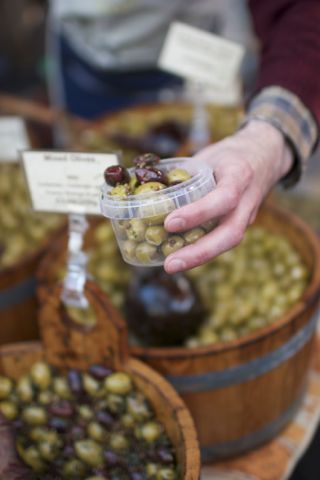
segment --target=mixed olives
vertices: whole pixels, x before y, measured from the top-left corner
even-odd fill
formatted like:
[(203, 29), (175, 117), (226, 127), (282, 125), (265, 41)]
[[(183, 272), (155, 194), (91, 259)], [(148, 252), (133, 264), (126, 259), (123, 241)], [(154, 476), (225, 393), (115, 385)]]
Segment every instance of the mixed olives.
[[(130, 166), (132, 157), (142, 152), (151, 151), (156, 153), (163, 158), (169, 158), (177, 155), (181, 149), (186, 149), (193, 113), (192, 106), (181, 102), (178, 109), (175, 103), (166, 103), (160, 105), (156, 105), (152, 108), (145, 108), (137, 107), (126, 109), (116, 115), (112, 115), (101, 121), (97, 128), (87, 128), (79, 133), (73, 132), (73, 141), (75, 148), (84, 151), (116, 151), (121, 150), (124, 164)], [(242, 118), (242, 113), (239, 108), (214, 105), (207, 105), (210, 134), (213, 141), (217, 141), (235, 132)]]
[[(127, 200), (128, 208), (125, 214), (124, 209), (120, 210), (121, 219), (111, 217), (116, 236), (124, 259), (127, 263), (135, 265), (154, 266), (163, 264), (166, 257), (184, 247), (197, 241), (213, 228), (214, 224), (210, 223), (190, 230), (173, 234), (166, 231), (164, 227), (164, 222), (167, 215), (176, 208), (174, 198), (169, 196), (165, 189), (179, 185), (183, 189), (188, 181), (192, 179), (192, 175), (184, 168), (173, 164), (169, 167), (161, 162), (159, 157), (151, 152), (137, 156), (133, 161), (135, 167), (129, 171), (125, 167), (118, 165), (108, 167), (103, 174), (108, 187), (107, 194), (117, 202)], [(141, 197), (141, 203), (133, 208), (130, 203), (133, 197)], [(157, 192), (164, 192), (157, 196), (152, 195)], [(176, 194), (180, 199), (182, 190)], [(192, 195), (198, 188), (195, 184)], [(201, 198), (200, 192), (195, 199)], [(105, 197), (102, 196), (102, 206)], [(104, 212), (107, 217), (109, 212)]]
[[(206, 318), (197, 331), (186, 342), (187, 347), (205, 345), (232, 340), (265, 326), (276, 320), (295, 303), (301, 298), (309, 280), (309, 271), (297, 251), (285, 238), (259, 226), (252, 226), (248, 230), (241, 245), (211, 261), (186, 273), (201, 298), (202, 307), (208, 312)], [(128, 293), (128, 285), (135, 274), (133, 270), (121, 260), (110, 222), (101, 222), (92, 233), (93, 240), (89, 263), (89, 273), (99, 285), (110, 297), (114, 304), (126, 313), (123, 309)], [(134, 255), (136, 242), (128, 239), (124, 245), (130, 255)], [(163, 337), (158, 332), (158, 339), (171, 337), (165, 333)], [(149, 336), (144, 343), (150, 346)], [(143, 335), (139, 335), (139, 342), (143, 341)], [(144, 324), (152, 322), (146, 318)], [(185, 312), (189, 319), (191, 312)], [(136, 338), (132, 337), (131, 341), (137, 342)], [(130, 334), (134, 334), (133, 327)]]
[(221, 255), (212, 261), (187, 272), (188, 277), (193, 280), (203, 302), (209, 313), (207, 319), (196, 334), (187, 340), (186, 345), (192, 347), (233, 340), (254, 331), (259, 328), (264, 327), (278, 319), (301, 298), (309, 280), (309, 270), (294, 247), (282, 236), (274, 234), (264, 228), (257, 226), (253, 226), (248, 230), (242, 243), (236, 248)]
[(61, 225), (63, 219), (58, 215), (37, 213), (32, 211), (22, 171), (18, 164), (4, 163), (0, 165), (0, 269), (11, 266), (16, 262), (20, 260), (27, 254), (35, 250), (48, 234)]
[(64, 479), (79, 480), (83, 479), (116, 480), (174, 480), (179, 478), (174, 449), (162, 425), (157, 419), (151, 406), (143, 394), (136, 389), (133, 380), (126, 372), (114, 371), (103, 365), (92, 365), (86, 373), (73, 369), (62, 375), (46, 363), (40, 361), (33, 365), (29, 373), (16, 382), (4, 376), (0, 376), (0, 412), (11, 424), (14, 432), (17, 452), (20, 458), (34, 473), (34, 478), (40, 478), (44, 480)]

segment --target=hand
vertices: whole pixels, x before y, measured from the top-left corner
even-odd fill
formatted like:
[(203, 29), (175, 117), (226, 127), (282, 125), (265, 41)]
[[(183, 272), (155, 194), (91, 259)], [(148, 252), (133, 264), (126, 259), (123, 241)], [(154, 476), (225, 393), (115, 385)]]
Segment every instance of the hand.
[(173, 273), (189, 269), (204, 263), (239, 244), (243, 238), (246, 228), (252, 223), (263, 200), (274, 184), (290, 170), (293, 160), (291, 150), (288, 146), (282, 134), (273, 126), (265, 122), (252, 120), (241, 130), (234, 135), (204, 149), (197, 154), (195, 158), (204, 161), (212, 167), (217, 184), (216, 189), (198, 201), (174, 211), (166, 218), (165, 227), (169, 232), (185, 231), (213, 219), (218, 219), (217, 227), (194, 244), (188, 246), (169, 256), (166, 260), (164, 266), (167, 273)]

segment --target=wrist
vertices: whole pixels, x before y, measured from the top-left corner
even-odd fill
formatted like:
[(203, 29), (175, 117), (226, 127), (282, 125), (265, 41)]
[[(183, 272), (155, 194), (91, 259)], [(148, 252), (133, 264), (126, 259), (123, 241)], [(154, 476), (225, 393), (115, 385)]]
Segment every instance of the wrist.
[(278, 180), (286, 176), (292, 169), (294, 162), (294, 157), (292, 149), (282, 132), (270, 123), (262, 120), (253, 119), (248, 121), (242, 129), (238, 131), (237, 135), (243, 139), (248, 138), (255, 143), (258, 149), (259, 157), (261, 156), (261, 153), (268, 152), (268, 158), (272, 160), (273, 164), (274, 172)]

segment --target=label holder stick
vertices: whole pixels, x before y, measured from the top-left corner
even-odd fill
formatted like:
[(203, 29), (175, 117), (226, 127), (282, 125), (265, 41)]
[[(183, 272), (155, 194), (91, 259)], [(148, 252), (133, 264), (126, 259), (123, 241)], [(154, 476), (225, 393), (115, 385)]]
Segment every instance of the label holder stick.
[(89, 226), (84, 214), (69, 214), (69, 230), (68, 251), (67, 272), (63, 284), (61, 298), (64, 304), (70, 306), (83, 309), (88, 308), (89, 304), (84, 292), (87, 275), (87, 264), (88, 258), (86, 253), (82, 249), (84, 235)]

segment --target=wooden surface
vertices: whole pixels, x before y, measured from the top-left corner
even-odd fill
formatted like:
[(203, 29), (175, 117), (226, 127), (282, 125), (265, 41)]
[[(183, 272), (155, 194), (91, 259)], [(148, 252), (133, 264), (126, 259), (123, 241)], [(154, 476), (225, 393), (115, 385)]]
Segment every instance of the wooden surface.
[[(146, 396), (153, 406), (159, 418), (163, 423), (167, 432), (177, 451), (178, 461), (184, 480), (195, 480), (199, 479), (200, 463), (200, 456), (195, 429), (190, 415), (182, 401), (174, 390), (161, 376), (139, 361), (129, 358), (126, 327), (119, 314), (94, 284), (87, 282), (85, 293), (96, 315), (96, 325), (91, 329), (82, 329), (69, 322), (64, 322), (61, 312), (61, 287), (55, 285), (50, 291), (50, 295), (46, 296), (45, 302), (41, 305), (39, 318), (44, 351), (40, 351), (50, 363), (62, 369), (69, 368), (78, 368), (83, 370), (93, 363), (102, 363), (123, 371), (127, 371), (132, 377), (137, 386)], [(17, 358), (27, 357), (26, 364), (30, 361), (29, 353), (25, 352), (21, 355), (13, 355), (14, 348), (10, 350), (8, 356), (6, 348), (0, 351), (1, 367), (9, 374), (18, 369)], [(37, 357), (39, 355), (39, 345), (32, 345), (31, 349)], [(28, 345), (18, 347), (19, 350), (27, 349)], [(10, 362), (12, 358), (12, 369)]]

